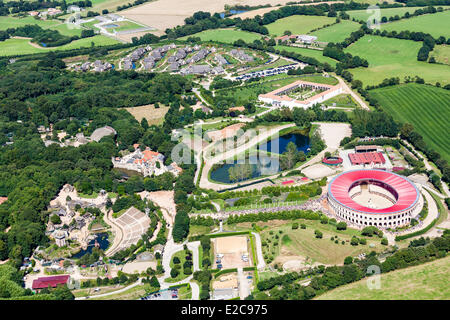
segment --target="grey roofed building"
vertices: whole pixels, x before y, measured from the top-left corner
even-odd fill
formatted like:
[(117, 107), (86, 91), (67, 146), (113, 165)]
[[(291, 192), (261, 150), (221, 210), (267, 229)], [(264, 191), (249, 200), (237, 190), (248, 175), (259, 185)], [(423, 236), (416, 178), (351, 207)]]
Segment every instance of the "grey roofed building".
[(151, 70), (155, 65), (155, 60), (151, 57), (146, 57), (148, 58), (144, 58), (143, 63), (145, 71), (146, 70)]
[(177, 60), (176, 56), (171, 56), (167, 59), (168, 63), (173, 63), (177, 61)]
[(85, 72), (86, 70), (87, 72), (90, 68), (91, 64), (90, 62), (86, 62), (81, 65), (81, 70)]
[(231, 55), (239, 59), (244, 61), (249, 62), (253, 61), (254, 59), (253, 57), (245, 53), (243, 50), (239, 49), (232, 49), (230, 52)]
[(185, 50), (183, 49), (178, 49), (178, 50), (175, 56), (176, 56), (177, 60), (185, 58), (187, 54)]
[(234, 298), (238, 296), (237, 291), (236, 289), (230, 288), (224, 288), (222, 289), (217, 289), (213, 290), (212, 295), (212, 300), (228, 300)]
[(125, 58), (122, 63), (122, 66), (123, 70), (131, 70), (133, 66), (133, 62), (128, 58)]
[(174, 62), (170, 64), (169, 69), (170, 71), (175, 72), (173, 71), (178, 71), (179, 69), (179, 64), (176, 62)]
[(228, 62), (222, 55), (218, 54), (215, 55), (215, 59), (220, 65), (224, 65), (229, 63)]
[(189, 63), (195, 63), (205, 58), (210, 52), (210, 51), (206, 49), (202, 49), (186, 61)]
[(146, 52), (146, 48), (141, 48), (143, 47), (139, 48), (138, 48), (131, 53), (130, 56), (131, 61), (136, 61), (140, 59)]
[(184, 68), (180, 70), (181, 75), (198, 74), (206, 74), (210, 72), (211, 71), (211, 67), (208, 65), (193, 65)]
[(116, 135), (117, 133), (113, 128), (109, 126), (104, 126), (106, 127), (97, 128), (92, 134), (90, 138), (91, 140), (99, 142), (103, 137), (110, 135)]
[(214, 74), (219, 74), (224, 73), (224, 71), (223, 67), (219, 66), (214, 67), (211, 71)]
[(317, 41), (317, 36), (305, 35), (299, 35), (298, 34), (297, 39), (304, 43), (311, 43)]
[(160, 51), (157, 49), (156, 49), (152, 51), (151, 56), (154, 57), (154, 58), (156, 61), (161, 60), (162, 56)]

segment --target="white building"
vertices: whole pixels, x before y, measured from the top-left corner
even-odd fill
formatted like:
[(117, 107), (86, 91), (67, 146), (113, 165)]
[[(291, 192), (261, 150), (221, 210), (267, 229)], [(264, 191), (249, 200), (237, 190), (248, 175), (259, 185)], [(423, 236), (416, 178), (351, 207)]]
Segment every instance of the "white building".
[[(339, 94), (343, 93), (343, 89), (341, 85), (331, 85), (315, 83), (300, 80), (268, 93), (259, 95), (259, 100), (275, 107), (281, 107), (285, 106), (290, 108), (301, 107), (305, 109), (309, 108), (318, 103), (321, 103)], [(298, 100), (287, 95), (301, 88), (307, 88), (316, 91), (322, 91), (308, 98), (303, 100)]]

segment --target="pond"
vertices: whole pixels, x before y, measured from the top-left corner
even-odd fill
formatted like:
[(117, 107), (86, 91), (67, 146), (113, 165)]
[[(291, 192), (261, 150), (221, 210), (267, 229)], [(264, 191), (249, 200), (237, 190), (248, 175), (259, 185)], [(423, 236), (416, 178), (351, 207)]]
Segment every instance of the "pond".
[(77, 253), (70, 258), (72, 258), (76, 259), (80, 258), (86, 254), (92, 252), (92, 250), (95, 246), (95, 242), (97, 241), (101, 250), (106, 250), (109, 246), (109, 234), (107, 233), (98, 233), (94, 239), (89, 242), (86, 250), (81, 250)]
[[(309, 137), (301, 134), (295, 133), (291, 133), (289, 134), (283, 135), (276, 139), (271, 140), (258, 146), (260, 150), (265, 150), (268, 152), (277, 153), (281, 154), (286, 151), (287, 146), (289, 142), (293, 142), (297, 147), (297, 151), (303, 151), (305, 154), (309, 152), (310, 144)], [(274, 150), (271, 149), (274, 148)]]
[(116, 24), (108, 24), (103, 26), (105, 28), (115, 28), (120, 26)]
[[(292, 133), (278, 137), (279, 138), (271, 140), (266, 143), (259, 145), (259, 149), (275, 153), (282, 153), (286, 151), (286, 148), (289, 142), (293, 142), (297, 146), (297, 150), (302, 151), (306, 154), (309, 152), (310, 143), (309, 142), (309, 137), (300, 134)], [(242, 181), (244, 181), (262, 176), (273, 175), (281, 171), (279, 164), (278, 156), (263, 156), (259, 157), (255, 156), (250, 156), (246, 161), (246, 163), (250, 163), (251, 167), (251, 172), (250, 176)], [(226, 163), (210, 172), (210, 180), (222, 183), (233, 183), (236, 181), (231, 181), (229, 175), (229, 168), (241, 165), (242, 161), (238, 162), (236, 159), (233, 163)], [(274, 150), (271, 150), (273, 146)]]
[[(248, 11), (246, 10), (229, 10), (229, 13), (232, 15), (243, 13)], [(220, 16), (223, 20), (225, 17), (225, 13), (219, 13)]]

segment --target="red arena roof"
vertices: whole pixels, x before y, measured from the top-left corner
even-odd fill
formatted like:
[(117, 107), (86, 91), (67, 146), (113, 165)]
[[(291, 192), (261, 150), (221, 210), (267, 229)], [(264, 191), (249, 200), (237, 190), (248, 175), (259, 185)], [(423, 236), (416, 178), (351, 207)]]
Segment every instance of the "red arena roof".
[[(334, 178), (330, 183), (328, 188), (328, 192), (331, 197), (342, 205), (352, 210), (365, 213), (384, 214), (394, 213), (406, 210), (415, 205), (419, 199), (419, 193), (414, 184), (404, 177), (390, 172), (372, 169), (373, 170), (355, 170), (342, 173)], [(394, 190), (398, 197), (396, 203), (390, 207), (382, 209), (377, 209), (366, 207), (355, 202), (349, 195), (349, 190), (355, 182), (364, 181), (381, 182)]]
[(384, 164), (385, 160), (381, 152), (367, 152), (365, 153), (352, 153), (348, 155), (350, 160), (353, 165), (368, 164), (374, 163), (377, 164)]
[(55, 287), (62, 284), (66, 284), (67, 283), (70, 276), (68, 275), (60, 275), (58, 276), (42, 277), (34, 280), (32, 286), (33, 290), (37, 289), (41, 289), (51, 287)]

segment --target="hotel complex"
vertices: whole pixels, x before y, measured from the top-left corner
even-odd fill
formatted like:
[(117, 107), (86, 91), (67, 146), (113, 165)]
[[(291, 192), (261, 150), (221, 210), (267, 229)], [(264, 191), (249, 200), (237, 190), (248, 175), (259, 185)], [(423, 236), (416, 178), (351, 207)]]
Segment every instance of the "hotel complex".
[[(261, 102), (267, 103), (275, 107), (280, 107), (285, 106), (290, 108), (301, 107), (305, 109), (309, 108), (318, 103), (321, 103), (342, 93), (343, 93), (343, 89), (341, 85), (329, 85), (310, 82), (300, 80), (265, 94), (260, 94), (258, 98)], [(305, 98), (300, 100), (292, 96), (292, 94), (299, 90), (310, 90), (309, 94)]]

